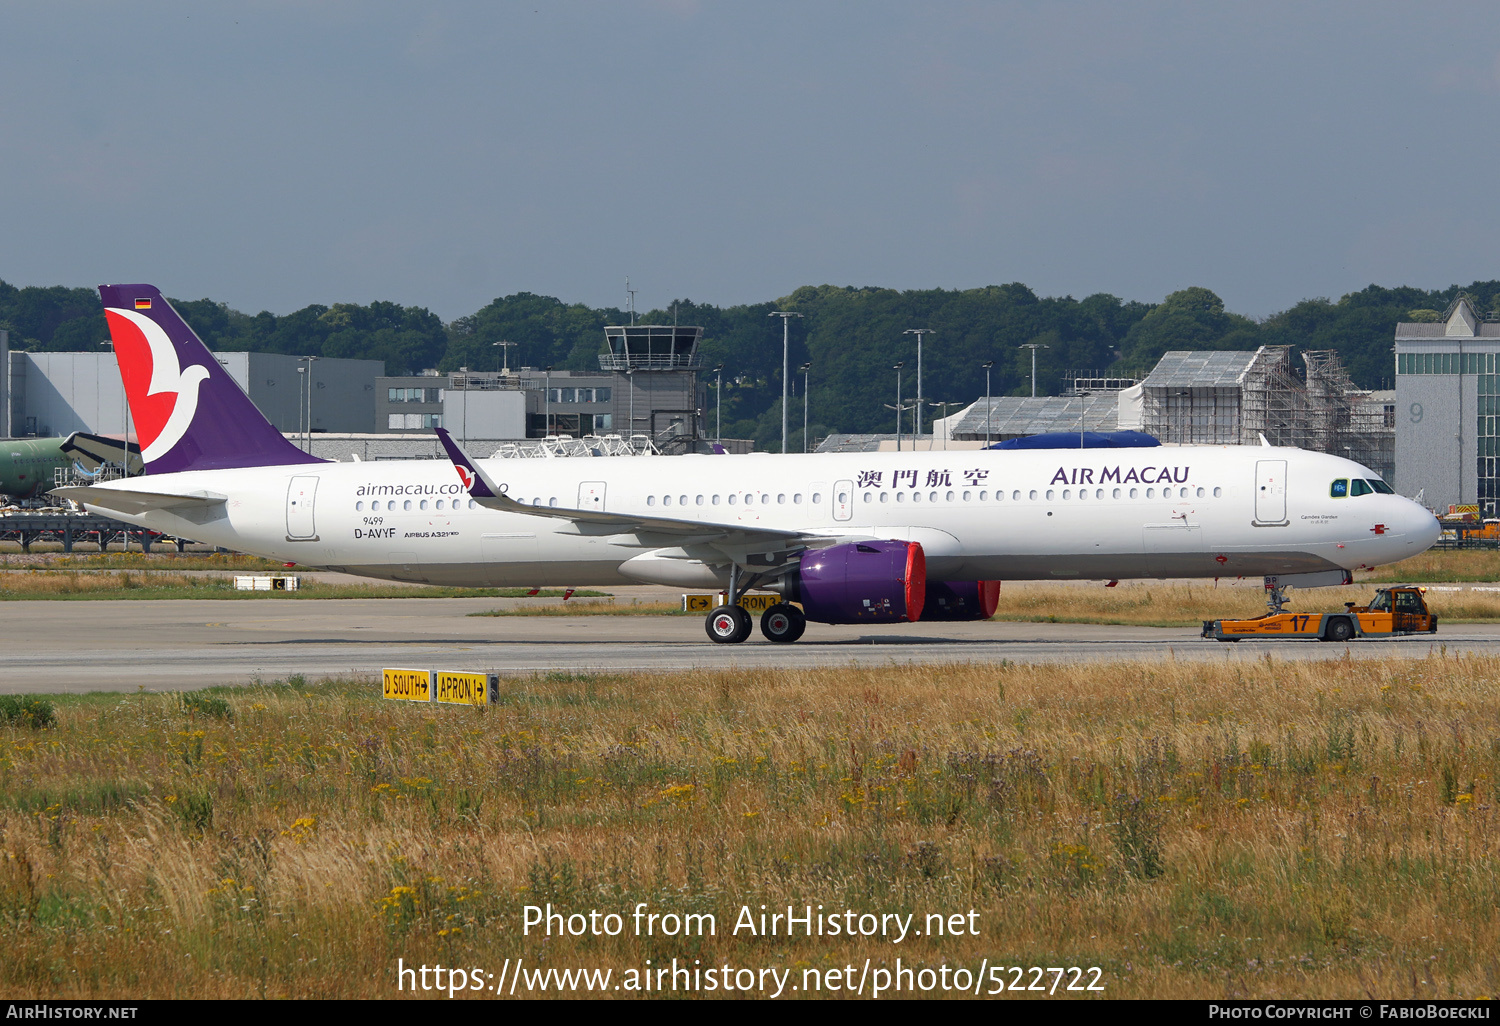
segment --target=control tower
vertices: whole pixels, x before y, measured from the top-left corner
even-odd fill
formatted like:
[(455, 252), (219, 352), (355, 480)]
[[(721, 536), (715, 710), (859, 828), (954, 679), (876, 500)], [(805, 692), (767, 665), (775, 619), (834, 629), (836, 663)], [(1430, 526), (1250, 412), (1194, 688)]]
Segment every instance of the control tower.
[(605, 326), (608, 353), (599, 355), (600, 369), (623, 376), (614, 394), (615, 424), (620, 435), (644, 434), (652, 438), (663, 452), (696, 450), (701, 432), (700, 415), (702, 404), (697, 377), (701, 364), (697, 349), (704, 333), (701, 326), (653, 325)]

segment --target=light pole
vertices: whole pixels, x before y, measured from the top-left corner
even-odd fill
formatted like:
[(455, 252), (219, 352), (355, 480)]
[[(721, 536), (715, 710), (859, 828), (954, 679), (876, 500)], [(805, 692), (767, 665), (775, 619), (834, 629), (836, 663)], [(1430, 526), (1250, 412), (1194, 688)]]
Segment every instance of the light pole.
[(303, 357), (307, 364), (306, 372), (307, 400), (306, 450), (309, 454), (311, 450), (311, 439), (313, 415), (312, 407), (313, 387), (313, 362), (321, 358), (314, 356)]
[(806, 362), (798, 368), (804, 375), (804, 413), (803, 452), (808, 453), (808, 384), (811, 362)]
[(508, 374), (508, 349), (519, 344), (518, 343), (504, 340), (492, 343), (492, 347), (502, 347), (503, 367), (500, 372), (503, 374)]
[(553, 368), (552, 365), (547, 365), (544, 371), (544, 439), (550, 436), (552, 432), (552, 426), (550, 420), (550, 373)]
[(783, 311), (773, 311), (768, 316), (780, 316), (783, 321), (783, 359), (782, 424), (782, 442), (781, 451), (784, 455), (787, 451), (788, 433), (787, 403), (788, 399), (789, 355), (789, 319), (793, 317), (801, 318), (803, 314)]
[(904, 361), (898, 361), (893, 368), (897, 373), (896, 401), (895, 408), (897, 443), (897, 451), (901, 452), (901, 441), (902, 437), (901, 426), (902, 404), (901, 373), (904, 366)]
[(935, 329), (908, 329), (902, 334), (915, 334), (917, 339), (918, 360), (917, 365), (917, 379), (916, 412), (914, 441), (920, 438), (922, 422), (921, 406), (923, 399), (922, 376), (922, 343), (924, 334), (932, 333)]
[(991, 443), (991, 372), (994, 365), (994, 360), (986, 361), (982, 366), (986, 373), (986, 416), (985, 423), (986, 427), (985, 436), (986, 440), (985, 444), (987, 450)]
[(1031, 384), (1031, 397), (1036, 398), (1036, 350), (1039, 348), (1050, 348), (1048, 345), (1042, 344), (1031, 343), (1022, 345), (1017, 348), (1027, 349), (1031, 350), (1032, 361)]
[[(943, 449), (946, 450), (948, 438), (951, 433), (951, 425), (946, 424), (947, 414), (947, 408), (954, 403), (950, 401), (938, 401), (927, 404), (934, 408), (941, 408), (942, 412), (942, 418), (945, 422), (945, 431), (943, 441)], [(936, 429), (934, 423), (934, 435)]]
[(723, 364), (713, 367), (716, 378), (716, 402), (715, 406), (716, 418), (716, 431), (715, 438), (716, 442), (721, 441), (722, 415), (722, 376)]

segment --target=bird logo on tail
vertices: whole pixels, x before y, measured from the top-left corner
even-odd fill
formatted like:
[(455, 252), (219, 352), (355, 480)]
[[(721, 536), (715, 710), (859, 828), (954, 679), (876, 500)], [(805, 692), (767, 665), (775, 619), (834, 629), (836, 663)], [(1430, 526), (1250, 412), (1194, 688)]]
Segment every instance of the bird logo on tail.
[(142, 458), (149, 463), (170, 451), (186, 434), (197, 412), (200, 385), (211, 376), (208, 367), (197, 364), (180, 367), (177, 349), (161, 326), (147, 316), (130, 309), (106, 308), (106, 316), (142, 450)]

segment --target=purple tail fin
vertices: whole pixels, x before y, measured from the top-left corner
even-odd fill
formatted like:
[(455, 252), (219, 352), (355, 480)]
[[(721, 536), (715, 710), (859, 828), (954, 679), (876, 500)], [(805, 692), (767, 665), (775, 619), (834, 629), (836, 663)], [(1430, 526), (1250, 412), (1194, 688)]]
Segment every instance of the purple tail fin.
[(326, 462), (301, 451), (274, 428), (155, 287), (143, 284), (98, 286), (147, 474)]

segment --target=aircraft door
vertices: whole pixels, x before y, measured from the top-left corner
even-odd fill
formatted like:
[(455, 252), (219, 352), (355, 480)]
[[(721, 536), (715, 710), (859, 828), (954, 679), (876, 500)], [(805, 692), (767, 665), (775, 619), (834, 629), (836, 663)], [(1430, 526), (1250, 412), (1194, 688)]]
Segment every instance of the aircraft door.
[(832, 490), (832, 507), (834, 521), (849, 521), (852, 517), (854, 497), (853, 480), (841, 480), (836, 482)]
[(315, 509), (315, 496), (319, 477), (310, 475), (294, 476), (289, 483), (286, 505), (287, 540), (317, 540), (314, 515)]
[(1286, 490), (1287, 460), (1258, 460), (1256, 464), (1255, 503), (1254, 523), (1258, 525), (1287, 525)]
[(577, 508), (584, 510), (603, 512), (605, 508), (606, 482), (580, 482)]

